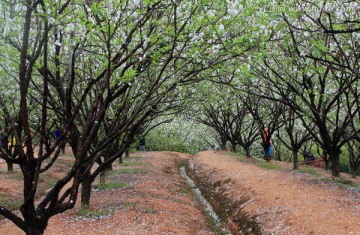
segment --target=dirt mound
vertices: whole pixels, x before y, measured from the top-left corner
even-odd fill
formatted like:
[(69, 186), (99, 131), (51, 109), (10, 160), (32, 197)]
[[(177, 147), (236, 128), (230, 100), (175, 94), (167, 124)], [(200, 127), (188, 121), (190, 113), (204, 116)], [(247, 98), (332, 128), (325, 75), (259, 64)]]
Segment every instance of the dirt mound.
[(294, 171), (281, 171), (264, 169), (254, 165), (237, 161), (234, 157), (225, 155), (220, 152), (208, 151), (197, 154), (193, 159), (193, 175), (197, 175), (198, 181), (212, 189), (208, 193), (211, 200), (216, 201), (218, 213), (227, 219), (234, 234), (240, 234), (240, 230), (244, 234), (360, 234), (360, 201), (359, 188), (351, 190), (325, 180), (317, 179), (306, 174), (301, 174)]

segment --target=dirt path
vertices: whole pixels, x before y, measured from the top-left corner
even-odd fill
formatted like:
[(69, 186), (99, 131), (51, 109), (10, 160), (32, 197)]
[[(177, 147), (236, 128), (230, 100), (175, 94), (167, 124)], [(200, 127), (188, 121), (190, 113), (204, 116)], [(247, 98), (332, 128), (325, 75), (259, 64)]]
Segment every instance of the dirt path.
[(225, 195), (234, 200), (243, 200), (242, 210), (251, 217), (255, 218), (255, 221), (261, 225), (261, 234), (323, 234), (327, 235), (332, 234), (337, 235), (344, 234), (360, 234), (360, 190), (348, 190), (330, 183), (325, 183), (319, 180), (315, 180), (304, 174), (271, 170), (260, 168), (256, 166), (236, 161), (234, 157), (225, 156), (221, 152), (207, 151), (196, 155), (193, 160), (196, 173), (206, 179), (214, 183), (219, 182), (224, 182), (221, 187), (226, 190)]
[[(92, 192), (91, 203), (91, 208), (98, 211), (100, 215), (94, 216), (82, 216), (77, 212), (79, 208), (78, 202), (75, 209), (56, 216), (51, 219), (45, 234), (48, 235), (73, 234), (95, 235), (104, 234), (108, 235), (117, 234), (137, 234), (214, 234), (208, 224), (198, 204), (195, 202), (191, 191), (180, 176), (178, 168), (178, 164), (183, 160), (187, 160), (190, 156), (185, 154), (166, 152), (152, 153), (154, 152), (148, 152), (144, 153), (137, 153), (126, 162), (127, 166), (123, 166), (115, 163), (115, 172), (119, 173), (108, 177), (108, 182), (120, 182), (130, 185), (124, 189), (114, 189), (96, 190)], [(10, 235), (25, 234), (15, 227), (11, 222), (5, 220), (0, 222), (0, 235), (8, 234)], [(6, 185), (6, 180), (1, 179), (3, 184), (0, 186), (1, 192), (5, 188), (11, 188), (11, 185)], [(2, 173), (0, 178), (4, 178)]]
[[(236, 161), (235, 157), (225, 155), (221, 152), (208, 151), (200, 153), (193, 157), (189, 155), (169, 152), (157, 152), (135, 153), (123, 164), (115, 163), (114, 168), (114, 174), (107, 177), (107, 182), (121, 182), (125, 184), (125, 188), (110, 189), (102, 189), (94, 188), (91, 200), (91, 211), (93, 215), (80, 215), (78, 201), (76, 208), (65, 213), (51, 218), (45, 235), (76, 234), (87, 234), (91, 235), (110, 234), (214, 234), (198, 205), (194, 200), (192, 193), (179, 174), (179, 163), (184, 160), (192, 159), (196, 173), (205, 180), (217, 186), (215, 190), (234, 202), (241, 201), (242, 205), (234, 204), (229, 207), (238, 207), (249, 217), (261, 226), (261, 234), (322, 234), (326, 235), (330, 234), (360, 234), (360, 199), (359, 190), (346, 190), (334, 184), (322, 182), (306, 175), (287, 171), (277, 171), (260, 168), (252, 164)], [(6, 164), (0, 164), (0, 192), (19, 197), (22, 191), (19, 177), (15, 177), (17, 173), (5, 173)], [(18, 235), (23, 233), (7, 220), (1, 220), (0, 225), (0, 234)], [(54, 175), (60, 176), (66, 164), (58, 167)], [(211, 193), (210, 188), (206, 188), (207, 193)], [(63, 161), (71, 159), (68, 155)], [(224, 199), (218, 198), (219, 202)]]

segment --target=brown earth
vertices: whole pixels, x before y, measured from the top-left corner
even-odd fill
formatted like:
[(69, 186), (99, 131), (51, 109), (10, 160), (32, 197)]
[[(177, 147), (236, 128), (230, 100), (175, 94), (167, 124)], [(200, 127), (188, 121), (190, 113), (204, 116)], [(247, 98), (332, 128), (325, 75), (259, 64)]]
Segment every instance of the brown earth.
[[(250, 159), (251, 164), (247, 163), (247, 159), (243, 162), (238, 162), (235, 158), (220, 152), (208, 151), (197, 154), (193, 159), (194, 171), (203, 182), (207, 181), (216, 186), (213, 191), (222, 192), (221, 196), (233, 202), (241, 202), (239, 213), (245, 214), (248, 219), (253, 219), (261, 228), (260, 234), (332, 234), (336, 235), (343, 234), (360, 234), (360, 184), (359, 179), (351, 179), (348, 175), (342, 174), (342, 178), (335, 180), (352, 185), (340, 185), (331, 177), (330, 173), (320, 169), (321, 177), (314, 177), (307, 174), (303, 174), (291, 170), (291, 165), (281, 161), (284, 171), (264, 169), (254, 165), (254, 159)], [(256, 230), (251, 231), (247, 234), (254, 234)], [(231, 215), (230, 220), (237, 216)]]
[[(241, 201), (243, 205), (238, 205), (240, 210), (259, 225), (262, 234), (360, 234), (360, 201), (359, 178), (356, 182), (357, 186), (352, 189), (305, 174), (301, 174), (290, 170), (291, 164), (281, 163), (286, 169), (282, 171), (268, 170), (254, 165), (255, 160), (241, 162), (237, 161), (236, 157), (227, 155), (223, 152), (207, 151), (198, 154), (193, 157), (189, 155), (170, 152), (155, 152), (135, 153), (122, 165), (114, 163), (114, 174), (108, 176), (107, 182), (121, 182), (129, 184), (125, 189), (102, 189), (94, 188), (91, 199), (91, 208), (93, 213), (100, 211), (97, 215), (82, 215), (79, 211), (79, 201), (74, 209), (53, 217), (50, 221), (45, 234), (178, 234), (215, 234), (206, 220), (201, 208), (195, 200), (189, 188), (181, 177), (178, 168), (182, 161), (186, 161), (191, 158), (196, 174), (205, 181), (208, 181), (220, 189), (225, 196), (234, 202)], [(0, 163), (0, 192), (15, 197), (20, 197), (22, 189), (19, 177), (15, 177), (18, 173), (6, 173), (6, 163)], [(24, 234), (8, 220), (1, 220), (0, 225), (0, 234)], [(47, 177), (59, 178), (63, 174), (66, 163), (58, 166)], [(72, 160), (71, 153), (61, 157), (63, 162)], [(322, 171), (322, 178), (332, 179), (328, 172)], [(351, 178), (346, 178), (348, 183)]]

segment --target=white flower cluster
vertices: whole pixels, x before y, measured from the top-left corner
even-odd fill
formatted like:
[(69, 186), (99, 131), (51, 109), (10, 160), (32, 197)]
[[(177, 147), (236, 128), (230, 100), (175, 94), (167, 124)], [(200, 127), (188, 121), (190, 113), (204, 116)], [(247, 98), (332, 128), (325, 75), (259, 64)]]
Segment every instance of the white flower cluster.
[(228, 12), (230, 15), (235, 16), (239, 14), (243, 10), (243, 6), (237, 1), (233, 1), (227, 0), (227, 4)]

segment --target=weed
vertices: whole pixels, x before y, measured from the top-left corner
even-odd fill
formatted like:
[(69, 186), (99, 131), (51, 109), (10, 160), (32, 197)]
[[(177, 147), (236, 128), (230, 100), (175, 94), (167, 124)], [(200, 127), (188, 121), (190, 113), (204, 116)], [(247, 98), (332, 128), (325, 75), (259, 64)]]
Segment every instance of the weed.
[(208, 211), (204, 211), (206, 219), (215, 233), (218, 235), (226, 235), (226, 232), (219, 226), (217, 222), (214, 218)]
[(146, 173), (147, 171), (148, 170), (141, 169), (125, 168), (121, 168), (123, 169), (119, 169), (108, 171), (107, 174), (109, 176), (116, 176), (122, 174), (133, 174)]
[(282, 166), (272, 162), (266, 162), (265, 160), (261, 159), (260, 160), (258, 164), (258, 166), (264, 168), (274, 170), (284, 170), (284, 168)]
[(101, 190), (112, 189), (125, 189), (130, 187), (130, 185), (126, 183), (118, 181), (117, 182), (101, 183), (98, 185), (97, 184), (97, 188)]
[[(124, 158), (125, 160), (124, 159), (125, 163), (127, 161), (138, 161), (143, 159), (143, 157), (141, 156), (131, 156)], [(121, 164), (123, 164), (122, 162)]]
[(160, 213), (153, 208), (143, 208), (143, 212), (147, 214), (158, 214)]
[(12, 172), (8, 172), (6, 173), (8, 178), (19, 180), (23, 180), (24, 177), (22, 172), (20, 171), (10, 171)]
[[(4, 193), (0, 193), (0, 206), (3, 207), (7, 208), (8, 210), (13, 211), (21, 207), (22, 201), (16, 198), (13, 197), (15, 196), (11, 196)], [(4, 217), (0, 215), (0, 220), (4, 219)]]
[(82, 205), (80, 209), (77, 211), (78, 215), (85, 217), (89, 217), (100, 218), (106, 216), (112, 215), (115, 209), (114, 207), (103, 208), (97, 209), (92, 209), (88, 206), (86, 205)]
[(128, 202), (130, 203), (125, 203), (123, 206), (124, 209), (126, 210), (132, 207), (135, 207), (136, 205), (136, 203), (134, 202)]
[(313, 176), (320, 177), (321, 175), (322, 174), (318, 173), (318, 171), (312, 167), (306, 167), (304, 168), (298, 169), (297, 172), (308, 174)]
[(189, 190), (186, 188), (179, 188), (178, 191), (179, 193), (184, 195), (187, 194), (188, 194)]
[(144, 164), (140, 162), (130, 161), (125, 161), (119, 165), (126, 167), (133, 166), (140, 166), (144, 165)]
[(68, 168), (72, 168), (74, 163), (74, 162), (62, 159), (57, 159), (56, 162), (57, 163), (61, 166)]

